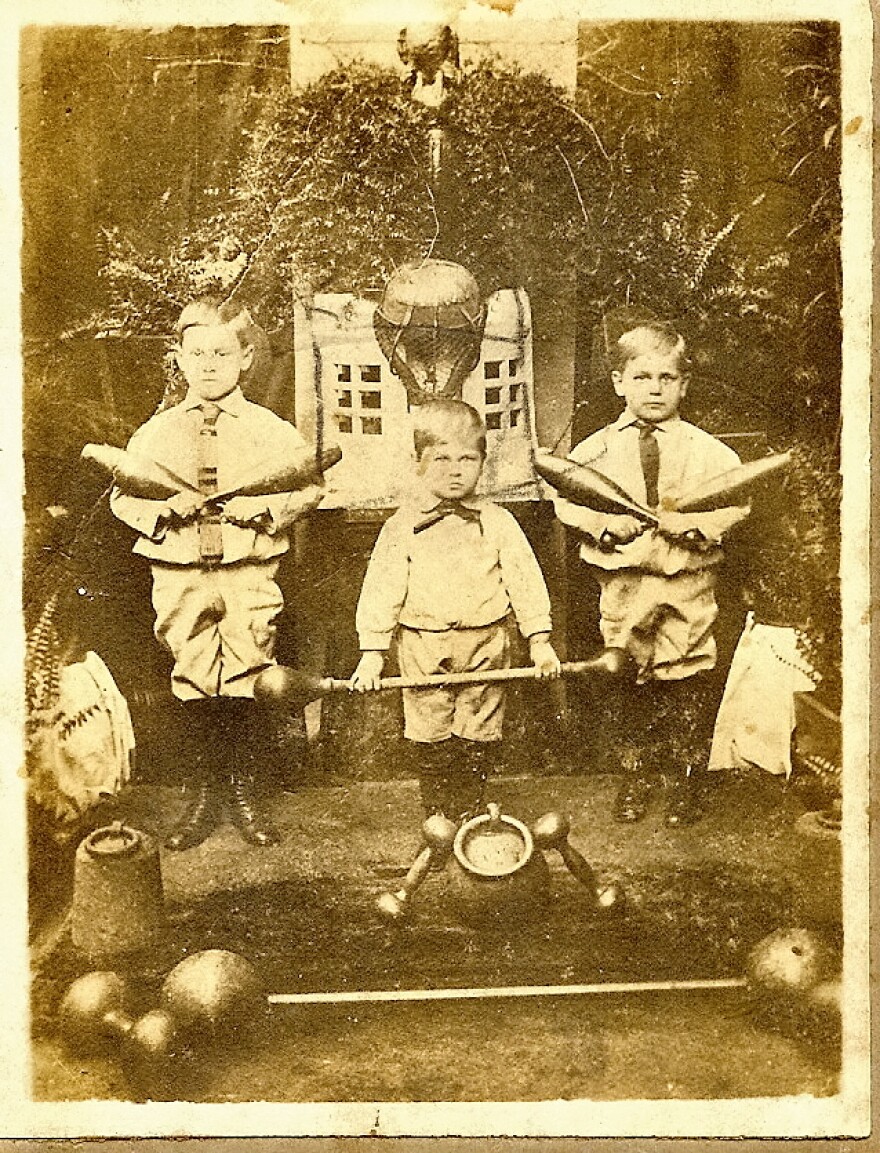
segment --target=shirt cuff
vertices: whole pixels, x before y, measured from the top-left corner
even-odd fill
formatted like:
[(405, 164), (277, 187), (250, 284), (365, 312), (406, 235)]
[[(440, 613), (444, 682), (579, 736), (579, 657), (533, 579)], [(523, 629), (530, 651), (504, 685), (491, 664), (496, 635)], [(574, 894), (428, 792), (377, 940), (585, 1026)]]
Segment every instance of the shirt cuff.
[(371, 632), (367, 633), (359, 633), (359, 647), (362, 652), (368, 650), (387, 651), (391, 646), (393, 635), (393, 630), (386, 633)]
[(529, 638), (535, 634), (552, 632), (552, 624), (549, 615), (531, 618), (524, 621), (518, 621), (518, 626), (520, 631), (524, 638)]
[(157, 513), (152, 522), (152, 530), (147, 532), (147, 526), (140, 530), (147, 539), (156, 543), (163, 541), (167, 533), (170, 523), (170, 516)]

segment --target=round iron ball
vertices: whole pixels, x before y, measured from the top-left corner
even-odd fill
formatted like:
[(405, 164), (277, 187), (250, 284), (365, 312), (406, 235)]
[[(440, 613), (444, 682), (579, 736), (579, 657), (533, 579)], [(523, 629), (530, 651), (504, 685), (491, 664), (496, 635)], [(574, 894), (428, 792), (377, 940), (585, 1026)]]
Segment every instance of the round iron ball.
[(260, 672), (254, 683), (254, 698), (257, 703), (265, 708), (295, 712), (300, 710), (312, 701), (321, 697), (326, 691), (325, 684), (320, 677), (292, 667), (281, 665), (273, 665)]
[(232, 1033), (261, 1018), (267, 1007), (266, 995), (255, 968), (245, 957), (230, 951), (214, 949), (192, 954), (180, 962), (166, 977), (161, 990), (161, 1003), (176, 1019), (182, 1028), (198, 1033), (216, 1037)]
[(567, 839), (570, 829), (570, 820), (563, 814), (556, 811), (550, 811), (537, 819), (531, 827), (531, 831), (535, 845), (541, 849), (554, 848), (561, 842)]
[(799, 996), (828, 978), (834, 967), (834, 954), (827, 941), (811, 930), (804, 928), (779, 929), (763, 939), (752, 949), (747, 962), (747, 974), (752, 986), (771, 993)]
[(455, 823), (441, 813), (434, 813), (425, 820), (422, 827), (422, 834), (426, 844), (432, 848), (435, 858), (448, 856), (452, 851), (458, 827)]
[(68, 989), (59, 1007), (59, 1026), (63, 1041), (71, 1051), (80, 1055), (104, 1053), (131, 1029), (132, 1021), (129, 1011), (131, 992), (128, 983), (116, 973), (107, 971), (93, 971), (75, 980)]
[(258, 703), (271, 706), (285, 704), (296, 679), (293, 670), (283, 665), (278, 664), (269, 667), (262, 671), (256, 679), (254, 686), (254, 698)]

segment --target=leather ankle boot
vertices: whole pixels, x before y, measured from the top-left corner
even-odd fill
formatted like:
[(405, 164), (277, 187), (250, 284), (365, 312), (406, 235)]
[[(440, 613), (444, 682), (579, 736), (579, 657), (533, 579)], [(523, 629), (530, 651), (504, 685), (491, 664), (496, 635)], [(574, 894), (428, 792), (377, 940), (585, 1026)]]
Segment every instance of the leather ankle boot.
[(203, 842), (217, 826), (219, 822), (219, 812), (207, 776), (185, 786), (189, 795), (187, 805), (182, 816), (164, 842), (167, 849), (174, 851), (183, 851), (196, 846)]
[(218, 729), (224, 744), (225, 777), (228, 782), (228, 807), (230, 821), (248, 843), (258, 847), (269, 847), (279, 843), (280, 836), (277, 830), (260, 812), (254, 794), (254, 772), (259, 768), (265, 743), (262, 716), (251, 698), (221, 698)]
[(259, 815), (254, 798), (252, 784), (246, 775), (233, 771), (230, 789), (230, 819), (241, 835), (248, 843), (260, 847), (274, 846), (280, 842), (280, 835), (275, 827), (266, 819)]
[(185, 810), (166, 839), (165, 847), (173, 851), (183, 851), (202, 843), (221, 822), (222, 814), (216, 787), (216, 772), (214, 763), (216, 754), (214, 703), (212, 699), (178, 702), (179, 742), (177, 757), (184, 786)]

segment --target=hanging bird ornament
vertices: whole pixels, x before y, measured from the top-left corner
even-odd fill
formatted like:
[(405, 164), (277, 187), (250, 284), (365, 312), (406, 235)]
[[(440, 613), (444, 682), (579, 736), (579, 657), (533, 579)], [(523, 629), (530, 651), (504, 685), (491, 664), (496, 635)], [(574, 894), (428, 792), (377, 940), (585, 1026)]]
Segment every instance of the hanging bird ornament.
[(402, 28), (398, 36), (397, 49), (399, 57), (408, 70), (408, 79), (412, 86), (412, 99), (430, 108), (439, 109), (448, 100), (451, 90), (460, 82), (459, 49), (458, 36), (448, 24), (413, 24)]

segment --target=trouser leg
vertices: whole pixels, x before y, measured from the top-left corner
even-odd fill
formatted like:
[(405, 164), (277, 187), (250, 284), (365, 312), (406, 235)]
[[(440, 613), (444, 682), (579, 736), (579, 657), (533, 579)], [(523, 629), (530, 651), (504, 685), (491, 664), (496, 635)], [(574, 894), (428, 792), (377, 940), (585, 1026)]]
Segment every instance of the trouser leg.
[(618, 750), (622, 778), (614, 804), (613, 813), (615, 820), (624, 823), (634, 823), (642, 819), (647, 811), (656, 770), (657, 720), (656, 690), (653, 681), (641, 685), (629, 684), (621, 685), (617, 692), (613, 707), (615, 720), (613, 738)]
[(456, 798), (456, 814), (463, 820), (475, 815), (483, 810), (486, 784), (495, 770), (497, 759), (500, 749), (500, 741), (484, 741), (458, 739), (462, 750), (463, 769)]
[(691, 825), (702, 817), (706, 801), (707, 769), (710, 745), (717, 705), (717, 693), (712, 677), (706, 674), (698, 674), (680, 681), (666, 683), (663, 704), (663, 770), (670, 788), (665, 819), (667, 826), (675, 828)]

